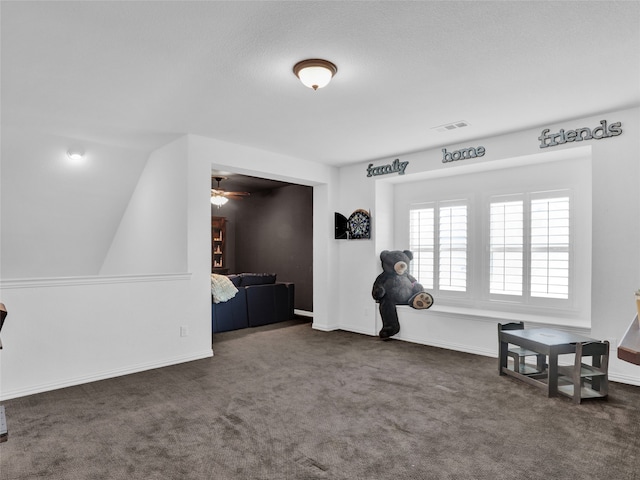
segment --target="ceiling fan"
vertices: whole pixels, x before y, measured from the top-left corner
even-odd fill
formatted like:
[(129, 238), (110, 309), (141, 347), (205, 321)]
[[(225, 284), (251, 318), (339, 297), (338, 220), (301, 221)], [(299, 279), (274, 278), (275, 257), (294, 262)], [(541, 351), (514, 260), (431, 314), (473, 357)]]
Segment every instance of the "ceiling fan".
[(217, 181), (216, 187), (211, 189), (211, 203), (218, 206), (218, 208), (227, 203), (229, 198), (240, 199), (245, 196), (249, 196), (251, 194), (248, 192), (228, 192), (220, 188), (220, 181), (225, 179), (228, 177), (211, 177)]

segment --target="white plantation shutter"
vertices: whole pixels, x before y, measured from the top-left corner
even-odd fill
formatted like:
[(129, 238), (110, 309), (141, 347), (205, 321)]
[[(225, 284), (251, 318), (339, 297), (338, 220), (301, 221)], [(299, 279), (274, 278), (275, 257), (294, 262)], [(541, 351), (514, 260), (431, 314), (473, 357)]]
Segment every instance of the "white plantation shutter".
[(522, 199), (513, 201), (494, 201), (490, 202), (489, 227), (489, 286), (491, 294), (514, 295), (522, 295), (523, 291), (524, 265), (524, 211)]
[(411, 273), (426, 289), (434, 289), (434, 279), (435, 223), (435, 210), (433, 206), (429, 206), (422, 208), (410, 209), (410, 243), (409, 248), (412, 252), (414, 256), (411, 266)]
[[(491, 295), (506, 295), (565, 300), (569, 298), (569, 288), (570, 272), (569, 258), (571, 246), (570, 239), (570, 206), (569, 197), (561, 193), (540, 192), (512, 195), (507, 201), (496, 196), (492, 198), (489, 205), (489, 291)], [(516, 200), (516, 196), (523, 199)]]
[(413, 252), (412, 274), (433, 294), (437, 304), (463, 314), (475, 315), (476, 311), (508, 313), (517, 319), (519, 315), (534, 315), (553, 323), (588, 325), (591, 320), (592, 246), (592, 163), (586, 150), (573, 159), (547, 157), (549, 161), (539, 162), (537, 157), (524, 165), (476, 173), (445, 176), (407, 184), (407, 189), (398, 189), (395, 196), (399, 208), (408, 208), (398, 221), (407, 233), (398, 232), (398, 244), (406, 243)]
[(568, 196), (552, 198), (539, 198), (531, 200), (531, 229), (530, 233), (531, 255), (530, 288), (532, 297), (567, 299), (569, 295), (569, 288), (570, 264), (569, 260), (570, 250), (570, 202)]
[(439, 286), (440, 290), (461, 291), (466, 291), (467, 278), (467, 206), (463, 204), (451, 204), (444, 202), (440, 204), (439, 213)]

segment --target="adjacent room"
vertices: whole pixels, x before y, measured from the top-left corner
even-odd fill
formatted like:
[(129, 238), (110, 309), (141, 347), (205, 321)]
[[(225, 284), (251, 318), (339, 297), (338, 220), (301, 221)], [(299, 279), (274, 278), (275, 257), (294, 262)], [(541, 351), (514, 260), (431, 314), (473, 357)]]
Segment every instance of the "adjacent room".
[(0, 53), (0, 479), (333, 479), (575, 479), (638, 480), (640, 466), (640, 1), (582, 1), (190, 1), (0, 1)]
[(216, 333), (295, 319), (310, 319), (313, 311), (313, 187), (224, 172), (214, 171), (212, 175), (211, 239), (212, 279), (212, 331)]

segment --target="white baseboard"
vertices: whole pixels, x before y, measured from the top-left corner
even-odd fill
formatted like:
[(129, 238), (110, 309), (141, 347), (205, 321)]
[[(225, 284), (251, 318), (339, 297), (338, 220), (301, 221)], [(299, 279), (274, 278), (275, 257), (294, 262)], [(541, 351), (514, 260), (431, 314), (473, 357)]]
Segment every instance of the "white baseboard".
[(163, 367), (179, 364), (211, 357), (214, 355), (213, 350), (209, 349), (202, 352), (185, 356), (172, 358), (161, 361), (135, 365), (124, 369), (105, 371), (94, 375), (72, 378), (56, 382), (32, 386), (28, 388), (7, 391), (3, 391), (0, 401), (2, 401), (69, 387), (122, 376), (132, 374)]
[(407, 337), (403, 337), (401, 334), (393, 338), (400, 340), (409, 342), (419, 344), (456, 351), (478, 355), (497, 358), (495, 351), (482, 349), (467, 345), (444, 342), (426, 342), (423, 340)]
[(336, 325), (330, 325), (332, 326), (324, 325), (320, 325), (314, 322), (313, 324), (312, 322), (312, 328), (316, 330), (327, 332), (339, 330), (341, 329)]
[(361, 327), (363, 326), (346, 325), (342, 324), (339, 329), (342, 330), (350, 332), (355, 333), (361, 334), (369, 336), (378, 336), (378, 334), (375, 330), (375, 328), (373, 329), (366, 329)]
[(609, 371), (608, 377), (610, 381), (637, 386), (640, 386), (640, 377), (634, 377), (627, 375), (615, 374), (617, 373)]

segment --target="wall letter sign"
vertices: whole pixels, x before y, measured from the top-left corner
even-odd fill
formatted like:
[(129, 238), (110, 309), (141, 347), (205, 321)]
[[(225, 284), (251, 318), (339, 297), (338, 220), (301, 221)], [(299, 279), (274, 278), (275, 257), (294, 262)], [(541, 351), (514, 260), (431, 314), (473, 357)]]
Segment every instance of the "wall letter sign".
[(558, 133), (550, 133), (549, 129), (542, 130), (541, 135), (537, 138), (540, 142), (540, 148), (545, 148), (571, 142), (579, 142), (579, 141), (595, 139), (597, 140), (620, 135), (622, 133), (621, 122), (612, 123), (608, 125), (607, 120), (601, 120), (600, 125), (592, 129), (585, 127), (572, 130), (568, 130), (560, 129)]
[(396, 172), (400, 175), (404, 175), (406, 167), (408, 166), (409, 161), (400, 162), (399, 159), (395, 159), (392, 164), (385, 165), (381, 166), (373, 166), (373, 164), (369, 164), (367, 168), (367, 177), (396, 173)]
[(450, 152), (447, 152), (446, 147), (442, 149), (443, 154), (442, 163), (444, 163), (467, 159), (479, 157), (484, 156), (486, 150), (482, 145), (477, 147), (471, 147), (458, 150)]

